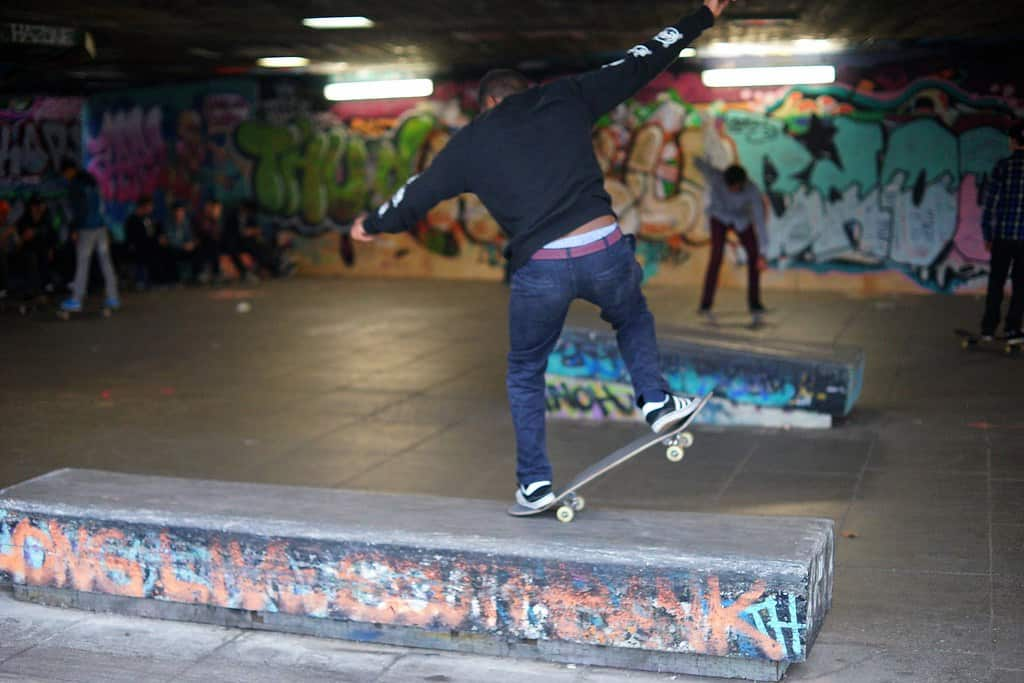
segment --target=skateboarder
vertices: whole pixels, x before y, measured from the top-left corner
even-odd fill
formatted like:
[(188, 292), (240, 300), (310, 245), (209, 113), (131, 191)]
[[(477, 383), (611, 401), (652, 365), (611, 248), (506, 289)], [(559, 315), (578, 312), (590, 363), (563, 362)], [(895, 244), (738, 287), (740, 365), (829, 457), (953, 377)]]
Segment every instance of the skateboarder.
[(105, 308), (113, 310), (120, 308), (117, 281), (111, 257), (109, 236), (101, 210), (101, 201), (96, 182), (89, 173), (79, 168), (75, 162), (67, 161), (63, 164), (62, 172), (69, 185), (69, 197), (71, 208), (73, 233), (77, 248), (77, 263), (71, 297), (61, 303), (61, 309), (68, 313), (81, 311), (84, 298), (87, 292), (90, 266), (93, 252), (97, 253), (106, 286)]
[(533, 88), (518, 71), (496, 69), (483, 77), (478, 95), (483, 112), (455, 135), (422, 174), (414, 177), (377, 211), (357, 219), (350, 234), (358, 241), (371, 241), (377, 233), (407, 231), (439, 201), (470, 191), (479, 197), (510, 238), (505, 251), (511, 274), (507, 390), (517, 440), (517, 503), (539, 509), (554, 500), (551, 466), (546, 453), (544, 377), (548, 356), (559, 337), (571, 302), (578, 297), (596, 304), (617, 333), (618, 345), (630, 371), (639, 408), (655, 432), (692, 413), (698, 399), (671, 395), (659, 367), (653, 318), (640, 287), (643, 272), (617, 224), (592, 145), (591, 130), (595, 121), (653, 80), (722, 13), (730, 0), (705, 0), (702, 8), (605, 67)]
[(1009, 130), (1009, 141), (1012, 154), (998, 162), (984, 188), (985, 197), (982, 224), (985, 247), (991, 254), (990, 270), (985, 311), (981, 326), (982, 338), (987, 341), (992, 340), (1000, 321), (1002, 300), (1006, 280), (1012, 269), (1012, 295), (1004, 326), (1006, 341), (1011, 344), (1023, 343), (1022, 318), (1024, 314), (1024, 122), (1018, 122)]
[(715, 319), (711, 309), (717, 287), (727, 232), (731, 230), (737, 235), (746, 252), (748, 269), (748, 306), (755, 325), (761, 322), (765, 310), (760, 297), (760, 272), (766, 268), (766, 261), (761, 251), (767, 247), (765, 227), (765, 212), (762, 197), (756, 186), (748, 179), (746, 171), (739, 165), (731, 165), (723, 171), (715, 168), (703, 158), (698, 158), (694, 161), (710, 186), (710, 203), (707, 209), (710, 223), (711, 243), (711, 253), (706, 272), (699, 314), (714, 324)]

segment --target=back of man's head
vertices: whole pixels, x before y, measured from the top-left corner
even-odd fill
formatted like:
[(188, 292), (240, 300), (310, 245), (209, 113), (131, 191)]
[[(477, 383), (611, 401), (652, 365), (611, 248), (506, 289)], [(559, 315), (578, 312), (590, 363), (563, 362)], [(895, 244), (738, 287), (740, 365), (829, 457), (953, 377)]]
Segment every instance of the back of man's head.
[(496, 103), (509, 96), (523, 91), (529, 88), (530, 82), (524, 75), (517, 71), (510, 69), (494, 69), (487, 73), (480, 82), (478, 96), (481, 109), (489, 109), (489, 98), (493, 98)]
[(1011, 141), (1017, 148), (1024, 149), (1024, 121), (1018, 121), (1010, 127), (1008, 134)]
[(732, 165), (724, 170), (724, 179), (728, 187), (742, 187), (747, 181), (747, 174), (744, 168), (738, 165)]

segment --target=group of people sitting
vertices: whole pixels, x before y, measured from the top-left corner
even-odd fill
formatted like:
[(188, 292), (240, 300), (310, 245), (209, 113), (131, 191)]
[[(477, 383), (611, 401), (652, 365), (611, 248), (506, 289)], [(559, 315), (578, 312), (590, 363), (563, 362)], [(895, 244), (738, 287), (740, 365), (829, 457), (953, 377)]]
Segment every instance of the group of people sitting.
[(226, 216), (222, 203), (216, 199), (209, 199), (203, 203), (198, 216), (192, 218), (183, 203), (174, 204), (166, 221), (159, 223), (153, 219), (154, 204), (150, 197), (141, 197), (125, 224), (125, 243), (129, 257), (134, 264), (134, 280), (138, 288), (180, 282), (183, 278), (201, 283), (222, 280), (221, 257), (227, 256), (240, 277), (250, 281), (258, 281), (264, 272), (274, 277), (290, 275), (295, 266), (285, 258), (285, 246), (277, 231), (262, 224), (255, 202), (245, 201)]
[[(257, 282), (264, 275), (279, 277), (290, 275), (295, 266), (285, 257), (288, 245), (277, 229), (264, 223), (254, 202), (246, 201), (227, 214), (222, 203), (214, 197), (202, 203), (198, 215), (192, 216), (188, 206), (178, 202), (169, 209), (166, 220), (156, 221), (152, 197), (140, 197), (124, 225), (124, 241), (112, 244), (107, 253), (97, 252), (102, 261), (113, 257), (122, 279), (133, 281), (137, 289), (186, 283), (216, 283), (225, 279), (221, 267), (222, 257), (227, 257), (242, 280)], [(16, 221), (9, 220), (11, 213), (10, 203), (0, 200), (0, 298), (34, 299), (71, 288), (76, 279), (76, 261), (82, 261), (84, 244), (79, 241), (87, 226), (74, 215), (76, 211), (87, 212), (72, 201), (68, 217), (51, 210), (42, 195), (34, 195), (27, 199), (24, 210)], [(84, 255), (85, 264), (77, 263), (78, 271), (91, 260), (91, 249)], [(88, 272), (77, 274), (87, 281)]]

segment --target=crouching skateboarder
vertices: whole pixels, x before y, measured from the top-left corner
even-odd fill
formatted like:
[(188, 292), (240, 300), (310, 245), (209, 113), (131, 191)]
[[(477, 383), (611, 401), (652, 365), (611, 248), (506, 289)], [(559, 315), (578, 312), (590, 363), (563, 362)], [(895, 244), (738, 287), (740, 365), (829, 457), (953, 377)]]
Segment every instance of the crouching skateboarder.
[(539, 510), (554, 500), (551, 466), (546, 451), (544, 374), (549, 355), (559, 337), (571, 302), (579, 297), (596, 305), (617, 333), (618, 346), (630, 372), (639, 408), (655, 433), (695, 411), (697, 398), (671, 395), (659, 367), (654, 320), (641, 290), (642, 270), (618, 226), (592, 146), (591, 130), (594, 122), (655, 78), (722, 13), (730, 0), (705, 0), (703, 7), (601, 69), (532, 87), (524, 76), (512, 70), (493, 70), (480, 81), (481, 115), (454, 135), (425, 172), (413, 178), (376, 212), (356, 220), (350, 235), (358, 241), (371, 241), (376, 234), (409, 230), (438, 202), (470, 191), (479, 197), (510, 238), (505, 252), (512, 274), (509, 310), (510, 350), (508, 357), (507, 390), (517, 441), (518, 504)]

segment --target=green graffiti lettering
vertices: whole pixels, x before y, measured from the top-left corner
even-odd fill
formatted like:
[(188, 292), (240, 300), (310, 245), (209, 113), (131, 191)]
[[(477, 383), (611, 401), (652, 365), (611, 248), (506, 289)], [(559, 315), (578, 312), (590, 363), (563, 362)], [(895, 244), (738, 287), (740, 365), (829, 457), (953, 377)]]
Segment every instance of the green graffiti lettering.
[(261, 205), (268, 210), (277, 213), (285, 213), (285, 208), (289, 201), (288, 195), (293, 192), (288, 177), (284, 174), (281, 162), (282, 154), (294, 144), (292, 136), (288, 129), (260, 121), (245, 121), (236, 130), (236, 142), (240, 150), (255, 161), (252, 188)]
[(957, 140), (947, 128), (932, 119), (919, 119), (906, 124), (896, 129), (891, 135), (883, 166), (881, 181), (883, 185), (889, 184), (897, 174), (902, 173), (902, 189), (906, 190), (912, 187), (923, 173), (924, 184), (929, 185), (945, 175), (948, 184), (960, 178), (958, 158)]
[(842, 194), (850, 187), (856, 185), (861, 197), (874, 189), (878, 182), (879, 156), (883, 150), (884, 140), (881, 125), (877, 123), (861, 122), (848, 118), (835, 118), (836, 135), (833, 139), (841, 166), (829, 159), (818, 160), (810, 176), (810, 185), (823, 195), (828, 195), (832, 189)]

